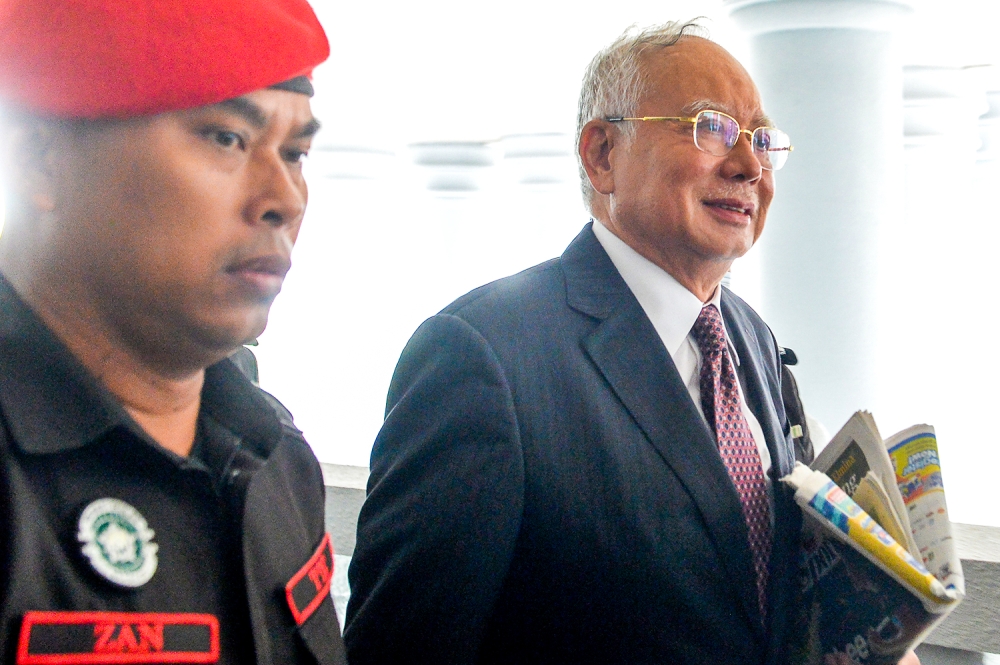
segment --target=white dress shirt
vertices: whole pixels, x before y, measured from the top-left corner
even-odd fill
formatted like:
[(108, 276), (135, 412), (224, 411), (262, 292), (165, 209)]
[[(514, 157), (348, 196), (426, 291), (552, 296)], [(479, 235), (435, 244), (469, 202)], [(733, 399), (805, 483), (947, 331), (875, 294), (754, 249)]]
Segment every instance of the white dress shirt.
[[(593, 231), (620, 274), (650, 320), (672, 359), (699, 413), (705, 418), (700, 397), (700, 385), (701, 353), (690, 333), (704, 305), (712, 303), (721, 311), (721, 286), (717, 288), (709, 303), (704, 303), (668, 273), (638, 253), (596, 220), (593, 225)], [(758, 449), (766, 479), (771, 465), (771, 459), (760, 424), (747, 405), (739, 378), (737, 382), (743, 412)], [(736, 366), (740, 364), (739, 356), (726, 334), (729, 351)]]

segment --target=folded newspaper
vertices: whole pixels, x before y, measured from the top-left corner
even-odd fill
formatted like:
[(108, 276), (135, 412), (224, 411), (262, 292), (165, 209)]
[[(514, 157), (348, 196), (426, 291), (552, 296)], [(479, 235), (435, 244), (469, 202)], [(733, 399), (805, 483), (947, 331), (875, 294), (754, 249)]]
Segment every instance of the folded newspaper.
[(869, 412), (856, 412), (809, 467), (799, 463), (782, 481), (795, 489), (795, 500), (804, 512), (803, 542), (800, 563), (800, 610), (793, 620), (792, 662), (811, 665), (893, 665), (930, 633), (965, 596), (964, 580), (947, 512), (934, 428), (916, 424), (883, 442)]

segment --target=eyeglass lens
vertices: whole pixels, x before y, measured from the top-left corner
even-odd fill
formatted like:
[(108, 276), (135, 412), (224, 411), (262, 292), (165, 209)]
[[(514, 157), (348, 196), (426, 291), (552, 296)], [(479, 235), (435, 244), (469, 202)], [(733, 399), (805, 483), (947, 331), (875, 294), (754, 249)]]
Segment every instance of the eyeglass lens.
[[(712, 111), (702, 111), (697, 116), (694, 132), (694, 140), (697, 148), (714, 155), (723, 156), (729, 153), (736, 144), (741, 133), (739, 125), (736, 120), (723, 113)], [(790, 146), (790, 140), (787, 134), (778, 129), (767, 127), (761, 127), (754, 130), (751, 140), (754, 152), (764, 169), (777, 170), (781, 168), (787, 159)]]

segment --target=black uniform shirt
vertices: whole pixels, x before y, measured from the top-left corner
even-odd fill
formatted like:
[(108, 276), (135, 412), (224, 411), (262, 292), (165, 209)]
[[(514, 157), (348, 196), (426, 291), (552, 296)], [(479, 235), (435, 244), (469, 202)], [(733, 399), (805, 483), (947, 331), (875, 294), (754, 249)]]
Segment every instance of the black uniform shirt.
[[(180, 457), (152, 441), (114, 398), (82, 366), (0, 277), (0, 614), (0, 663), (14, 663), (18, 647), (28, 662), (46, 663), (45, 655), (113, 653), (122, 658), (174, 653), (203, 662), (238, 663), (254, 662), (255, 638), (268, 648), (283, 637), (295, 641), (295, 622), (286, 608), (277, 624), (252, 627), (244, 576), (244, 499), (251, 479), (283, 437), (284, 428), (273, 407), (227, 360), (207, 369), (195, 445), (189, 458)], [(286, 547), (293, 572), (307, 561), (316, 543), (306, 549), (277, 542), (277, 552)], [(86, 555), (87, 532), (109, 538)], [(298, 641), (283, 651), (279, 644), (274, 653), (306, 653)], [(126, 583), (109, 578), (108, 561)], [(144, 582), (150, 568), (147, 558), (155, 560), (155, 572)]]

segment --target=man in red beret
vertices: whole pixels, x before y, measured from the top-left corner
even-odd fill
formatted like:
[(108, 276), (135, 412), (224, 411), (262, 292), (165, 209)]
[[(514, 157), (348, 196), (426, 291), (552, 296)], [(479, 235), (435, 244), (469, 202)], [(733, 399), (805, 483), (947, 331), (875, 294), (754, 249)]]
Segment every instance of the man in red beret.
[(281, 287), (308, 200), (301, 162), (319, 125), (310, 112), (311, 70), (329, 55), (327, 39), (306, 0), (8, 0), (0, 6), (0, 91), (7, 214), (0, 250), (0, 663), (343, 663), (343, 648), (330, 590), (334, 553), (324, 532), (322, 475), (318, 464), (287, 412), (243, 377), (226, 356), (263, 331), (271, 304)]

